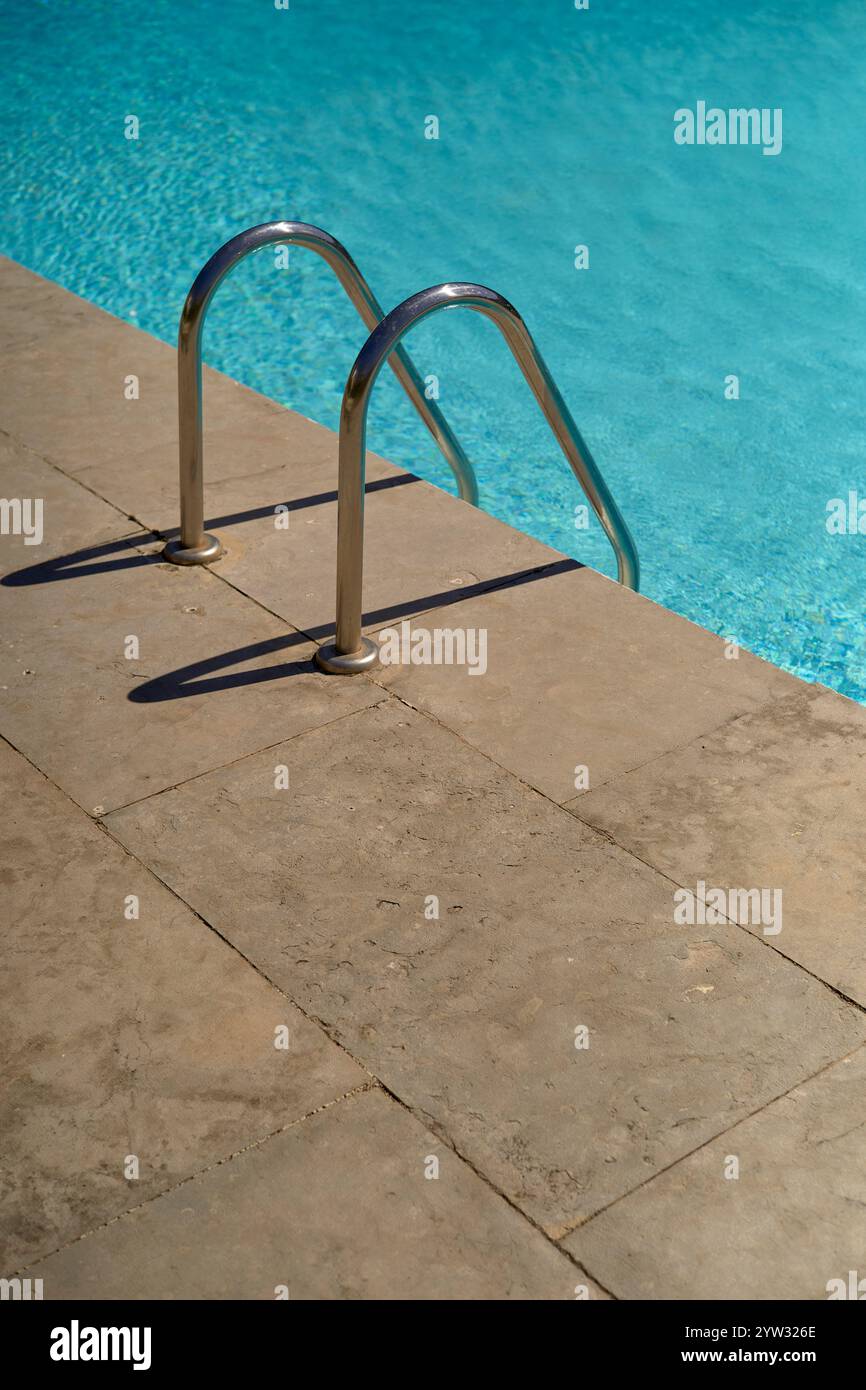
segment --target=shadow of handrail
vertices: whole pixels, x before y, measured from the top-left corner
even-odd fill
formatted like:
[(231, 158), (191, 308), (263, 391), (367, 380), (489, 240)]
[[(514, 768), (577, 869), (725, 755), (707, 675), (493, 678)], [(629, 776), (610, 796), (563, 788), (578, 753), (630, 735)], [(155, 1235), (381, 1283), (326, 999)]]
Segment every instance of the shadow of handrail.
[[(133, 703), (159, 703), (253, 685), (303, 674), (320, 674), (310, 657), (250, 671), (237, 671), (218, 676), (212, 673), (234, 666), (329, 637), (334, 630), (331, 622), (303, 632), (288, 633), (192, 663), (147, 681), (130, 692), (127, 697)], [(446, 607), (485, 593), (497, 592), (583, 568), (579, 561), (563, 558), (544, 567), (526, 570), (402, 602), (364, 614), (364, 626), (381, 625), (423, 611)]]
[[(162, 553), (143, 553), (139, 547), (149, 544), (159, 544), (179, 534), (178, 529), (166, 532), (146, 531), (51, 558), (0, 577), (0, 585), (8, 587), (23, 587), (61, 581), (142, 566), (165, 563)], [(337, 490), (329, 491), (287, 501), (274, 503), (209, 519), (206, 525), (224, 528), (273, 516), (277, 507), (285, 508), (289, 513), (337, 501)], [(367, 494), (422, 481), (417, 475), (407, 473), (372, 481), (364, 488)], [(103, 563), (101, 558), (123, 550), (135, 553)]]
[[(7, 587), (24, 587), (113, 572), (130, 568), (162, 563), (161, 555), (142, 552), (139, 547), (149, 543), (157, 544), (160, 540), (158, 533), (142, 532), (132, 536), (123, 538), (44, 560), (34, 565), (5, 574), (0, 579), (0, 585)], [(122, 550), (133, 552), (126, 557), (101, 562), (100, 557), (111, 555)]]

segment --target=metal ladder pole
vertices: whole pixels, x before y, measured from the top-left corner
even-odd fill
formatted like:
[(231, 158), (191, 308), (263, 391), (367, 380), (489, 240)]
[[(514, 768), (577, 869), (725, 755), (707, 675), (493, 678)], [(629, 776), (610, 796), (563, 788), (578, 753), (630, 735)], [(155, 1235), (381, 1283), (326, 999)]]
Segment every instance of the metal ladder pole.
[(344, 393), (341, 412), (339, 453), (336, 642), (318, 649), (315, 661), (325, 671), (349, 675), (373, 666), (378, 658), (378, 646), (362, 634), (363, 534), (366, 423), (371, 391), (384, 362), (413, 325), (441, 310), (465, 306), (490, 317), (502, 333), (587, 498), (603, 527), (616, 554), (619, 583), (636, 590), (639, 585), (639, 563), (636, 548), (625, 522), (546, 365), (518, 311), (506, 300), (488, 287), (464, 283), (447, 283), (424, 290), (403, 301), (374, 329), (352, 367)]
[[(319, 254), (331, 267), (368, 330), (374, 329), (385, 314), (347, 249), (325, 231), (309, 224), (285, 221), (261, 224), (243, 231), (224, 244), (206, 263), (192, 284), (181, 314), (178, 337), (178, 386), (181, 522), (179, 539), (168, 542), (162, 555), (174, 563), (186, 565), (211, 563), (223, 553), (219, 539), (204, 532), (202, 411), (202, 337), (207, 312), (216, 289), (246, 256), (269, 245), (286, 244), (302, 246)], [(390, 365), (412, 403), (438, 445), (456, 478), (460, 497), (474, 505), (478, 504), (477, 484), (473, 468), (436, 403), (425, 398), (423, 381), (404, 349), (396, 346)]]

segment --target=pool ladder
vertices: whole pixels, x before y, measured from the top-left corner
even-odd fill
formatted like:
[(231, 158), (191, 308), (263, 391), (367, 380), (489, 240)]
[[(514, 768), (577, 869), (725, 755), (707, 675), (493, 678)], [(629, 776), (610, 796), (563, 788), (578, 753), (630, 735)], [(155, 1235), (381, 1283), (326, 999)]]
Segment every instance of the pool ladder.
[(276, 222), (257, 225), (230, 239), (209, 259), (192, 284), (181, 315), (178, 338), (178, 377), (181, 517), (180, 537), (166, 544), (164, 557), (181, 565), (207, 564), (222, 554), (220, 540), (204, 531), (202, 408), (202, 335), (207, 312), (216, 288), (246, 256), (269, 245), (299, 245), (318, 253), (330, 265), (370, 333), (350, 372), (342, 399), (339, 445), (337, 577), (337, 617), (334, 643), (317, 649), (316, 661), (324, 671), (350, 675), (375, 665), (379, 648), (362, 634), (363, 534), (367, 416), (372, 388), (386, 359), (454, 472), (460, 497), (477, 506), (478, 493), (474, 470), (436, 403), (426, 398), (421, 378), (400, 341), (416, 323), (443, 309), (468, 307), (493, 320), (505, 339), (614, 550), (620, 583), (635, 590), (639, 587), (639, 560), (630, 532), (543, 359), (518, 311), (496, 291), (471, 283), (444, 283), (411, 295), (386, 316), (347, 250), (325, 231), (301, 222)]

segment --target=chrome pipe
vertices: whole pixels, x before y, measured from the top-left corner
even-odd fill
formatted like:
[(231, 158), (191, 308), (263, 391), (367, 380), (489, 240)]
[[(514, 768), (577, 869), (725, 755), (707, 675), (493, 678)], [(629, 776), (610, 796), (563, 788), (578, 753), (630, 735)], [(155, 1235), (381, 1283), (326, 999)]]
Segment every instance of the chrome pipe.
[(440, 310), (466, 306), (487, 316), (500, 329), (616, 554), (619, 583), (637, 591), (639, 584), (639, 562), (635, 545), (623, 518), (546, 365), (521, 316), (509, 302), (493, 290), (476, 284), (447, 283), (424, 290), (403, 301), (373, 330), (351, 369), (343, 396), (340, 426), (338, 495), (337, 610), (335, 642), (318, 650), (315, 658), (323, 670), (350, 675), (376, 664), (378, 648), (362, 635), (363, 519), (365, 479), (366, 425), (371, 392), (383, 363), (412, 326)]
[[(231, 238), (209, 259), (194, 280), (182, 310), (178, 334), (178, 393), (181, 524), (179, 538), (168, 543), (163, 552), (165, 558), (179, 564), (207, 564), (223, 553), (219, 539), (204, 532), (202, 412), (202, 337), (208, 309), (216, 289), (246, 256), (267, 246), (282, 244), (302, 246), (319, 254), (331, 267), (369, 332), (376, 327), (385, 314), (347, 249), (325, 231), (303, 222), (262, 223)], [(456, 479), (460, 497), (474, 505), (478, 504), (477, 481), (471, 464), (435, 402), (426, 399), (422, 379), (404, 349), (397, 347), (389, 365), (449, 464)]]

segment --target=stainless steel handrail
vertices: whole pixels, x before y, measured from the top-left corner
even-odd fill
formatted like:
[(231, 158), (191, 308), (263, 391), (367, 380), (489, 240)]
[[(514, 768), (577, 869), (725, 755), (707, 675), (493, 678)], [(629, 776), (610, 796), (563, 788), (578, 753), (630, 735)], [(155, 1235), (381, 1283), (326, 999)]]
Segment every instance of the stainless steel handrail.
[[(219, 539), (204, 532), (202, 413), (202, 336), (208, 308), (218, 286), (246, 256), (268, 245), (288, 244), (306, 247), (321, 256), (332, 268), (368, 330), (373, 330), (385, 315), (356, 264), (341, 243), (321, 229), (306, 223), (285, 221), (260, 224), (231, 237), (206, 263), (192, 284), (181, 314), (178, 337), (179, 452), (181, 515), (180, 538), (167, 543), (163, 555), (176, 564), (209, 564), (223, 552)], [(390, 365), (453, 471), (461, 498), (476, 506), (479, 502), (474, 470), (437, 405), (425, 397), (423, 381), (404, 349), (396, 347)]]
[(636, 548), (623, 518), (521, 316), (509, 302), (493, 290), (476, 284), (448, 283), (426, 289), (401, 302), (373, 331), (356, 359), (348, 378), (341, 407), (338, 496), (337, 611), (335, 643), (319, 648), (315, 659), (323, 670), (350, 675), (376, 664), (378, 646), (362, 635), (363, 533), (366, 423), (371, 391), (384, 362), (412, 326), (441, 309), (467, 306), (492, 319), (502, 333), (587, 498), (596, 513), (616, 553), (619, 582), (635, 590), (639, 587), (639, 563)]

